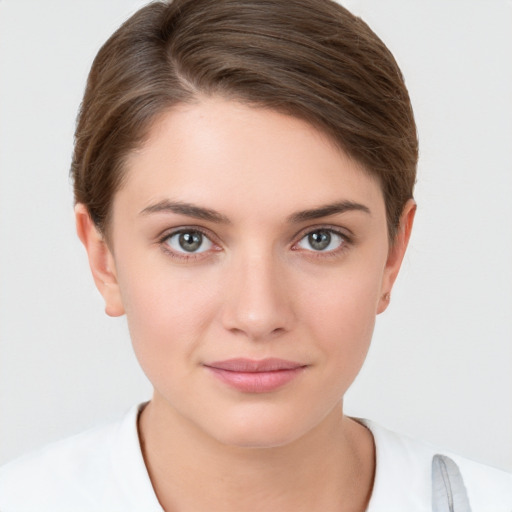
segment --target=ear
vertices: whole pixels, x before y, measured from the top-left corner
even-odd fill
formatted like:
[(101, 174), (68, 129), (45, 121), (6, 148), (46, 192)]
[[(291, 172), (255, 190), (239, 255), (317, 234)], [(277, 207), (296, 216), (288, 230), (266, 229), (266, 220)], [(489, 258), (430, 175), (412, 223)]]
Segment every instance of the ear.
[(380, 297), (377, 309), (378, 314), (383, 312), (389, 304), (391, 291), (399, 271), (407, 248), (411, 233), (416, 209), (416, 202), (411, 198), (406, 204), (401, 215), (399, 226), (393, 243), (390, 247), (384, 271)]
[(91, 218), (87, 207), (80, 203), (75, 206), (75, 212), (76, 228), (78, 236), (86, 249), (91, 270), (96, 286), (103, 297), (105, 301), (105, 310), (106, 314), (113, 317), (124, 315), (124, 307), (122, 303), (121, 296), (117, 280), (114, 258), (103, 236), (99, 231)]

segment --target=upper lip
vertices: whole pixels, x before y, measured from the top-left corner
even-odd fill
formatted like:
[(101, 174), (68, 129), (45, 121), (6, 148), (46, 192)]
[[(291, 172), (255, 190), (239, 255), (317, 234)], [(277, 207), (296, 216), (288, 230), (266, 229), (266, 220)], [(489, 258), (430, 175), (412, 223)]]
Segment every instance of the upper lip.
[(256, 360), (244, 358), (234, 358), (229, 360), (217, 361), (210, 363), (204, 365), (208, 367), (227, 371), (253, 373), (286, 370), (291, 370), (305, 367), (306, 365), (297, 362), (276, 358), (268, 358), (260, 360)]

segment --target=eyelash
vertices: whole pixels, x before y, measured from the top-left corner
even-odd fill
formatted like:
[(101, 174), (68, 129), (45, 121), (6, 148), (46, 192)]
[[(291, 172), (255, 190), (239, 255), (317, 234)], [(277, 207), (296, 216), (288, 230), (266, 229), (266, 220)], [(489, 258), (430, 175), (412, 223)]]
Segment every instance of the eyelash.
[[(158, 242), (165, 254), (175, 259), (183, 261), (192, 261), (202, 259), (208, 256), (208, 253), (212, 251), (217, 252), (221, 250), (218, 244), (214, 241), (214, 237), (209, 232), (199, 227), (193, 226), (189, 227), (185, 226), (178, 229), (167, 232), (159, 238)], [(172, 249), (169, 245), (168, 241), (174, 236), (185, 233), (199, 233), (212, 244), (212, 249), (200, 252), (180, 252)]]
[[(168, 231), (158, 239), (158, 243), (166, 254), (175, 259), (187, 262), (207, 258), (211, 251), (219, 252), (223, 249), (214, 241), (215, 237), (204, 229), (196, 226), (185, 226), (174, 230)], [(352, 238), (347, 235), (346, 232), (332, 226), (318, 225), (320, 226), (311, 226), (294, 236), (295, 241), (291, 247), (292, 251), (308, 253), (308, 257), (319, 258), (331, 258), (336, 257), (347, 250), (353, 243)], [(184, 233), (199, 233), (204, 237), (212, 244), (212, 248), (199, 252), (180, 252), (172, 249), (168, 242), (171, 237)], [(321, 231), (329, 233), (341, 238), (340, 246), (334, 249), (328, 251), (303, 249), (297, 246), (302, 240), (316, 232)]]
[[(344, 231), (336, 227), (327, 225), (320, 225), (316, 226), (310, 226), (294, 237), (297, 241), (293, 243), (291, 249), (294, 251), (300, 251), (306, 253), (309, 258), (334, 258), (338, 257), (352, 246), (354, 242), (352, 236), (350, 236)], [(326, 251), (302, 249), (297, 245), (308, 236), (321, 231), (333, 234), (341, 239), (340, 246), (334, 249)]]

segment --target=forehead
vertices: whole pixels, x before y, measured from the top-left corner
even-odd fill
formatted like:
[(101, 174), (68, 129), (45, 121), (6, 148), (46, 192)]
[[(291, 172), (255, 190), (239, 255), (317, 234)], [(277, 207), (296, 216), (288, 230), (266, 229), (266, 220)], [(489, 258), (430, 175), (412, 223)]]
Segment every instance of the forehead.
[(257, 211), (262, 215), (269, 210), (276, 212), (280, 206), (284, 216), (292, 210), (302, 209), (340, 200), (364, 201), (384, 209), (383, 196), (378, 182), (320, 131), (302, 120), (267, 109), (251, 107), (237, 102), (210, 98), (191, 104), (179, 105), (162, 115), (153, 125), (143, 146), (131, 154), (127, 160), (124, 184), (118, 193), (120, 201), (123, 194), (130, 194), (130, 203), (144, 208), (157, 201), (169, 199), (198, 203), (215, 209)]

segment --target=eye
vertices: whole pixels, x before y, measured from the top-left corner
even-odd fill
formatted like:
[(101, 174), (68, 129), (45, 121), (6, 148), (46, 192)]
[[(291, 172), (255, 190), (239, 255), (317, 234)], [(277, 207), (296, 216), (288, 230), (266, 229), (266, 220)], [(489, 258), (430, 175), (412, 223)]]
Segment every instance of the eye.
[(329, 229), (317, 229), (306, 234), (297, 244), (301, 249), (310, 250), (317, 252), (327, 252), (334, 251), (339, 248), (344, 244), (345, 240), (341, 234)]
[(165, 243), (173, 250), (180, 253), (201, 253), (209, 250), (213, 247), (213, 243), (208, 237), (198, 230), (181, 230), (170, 235), (165, 239)]

